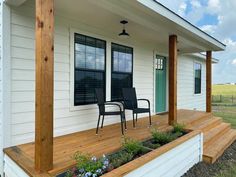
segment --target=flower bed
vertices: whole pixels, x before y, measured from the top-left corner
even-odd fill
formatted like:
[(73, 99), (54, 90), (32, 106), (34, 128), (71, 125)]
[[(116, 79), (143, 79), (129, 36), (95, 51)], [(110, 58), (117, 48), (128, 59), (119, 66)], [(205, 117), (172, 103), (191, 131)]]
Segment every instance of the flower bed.
[[(58, 175), (58, 177), (79, 177), (77, 176), (86, 177), (97, 177), (102, 175), (106, 176), (113, 173), (122, 168), (142, 158), (146, 157), (145, 153), (149, 156), (155, 151), (164, 147), (179, 138), (187, 134), (187, 131), (185, 131), (183, 126), (179, 125), (175, 125), (172, 131), (166, 132), (160, 132), (156, 130), (152, 130), (152, 138), (143, 142), (141, 142), (128, 138), (124, 138), (122, 143), (122, 147), (119, 151), (109, 154), (98, 159), (96, 157), (92, 157), (88, 155), (79, 153), (79, 152), (75, 154), (75, 159), (77, 163), (76, 167), (62, 174)], [(114, 174), (113, 174), (113, 176), (119, 176)], [(131, 170), (127, 170), (127, 172), (129, 171)]]

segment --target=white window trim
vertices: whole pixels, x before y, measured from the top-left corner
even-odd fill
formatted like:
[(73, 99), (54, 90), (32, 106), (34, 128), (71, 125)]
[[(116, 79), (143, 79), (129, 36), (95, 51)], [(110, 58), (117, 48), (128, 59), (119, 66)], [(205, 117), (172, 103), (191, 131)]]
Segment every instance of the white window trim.
[[(95, 103), (96, 104), (79, 105), (75, 106), (74, 103), (74, 34), (77, 33), (97, 38), (106, 41), (106, 51), (108, 51), (110, 48), (108, 44), (110, 43), (105, 37), (87, 32), (86, 31), (82, 31), (78, 29), (72, 28), (70, 28), (70, 86), (69, 90), (70, 94), (70, 111), (88, 110), (91, 109), (97, 109), (97, 104)], [(107, 58), (110, 57), (109, 53), (110, 52), (106, 52), (106, 64), (105, 69), (106, 76), (105, 74), (106, 83), (106, 99), (109, 93), (110, 96), (109, 90), (108, 92), (107, 88), (108, 90), (107, 85), (110, 83), (106, 82), (108, 81), (107, 72), (109, 72), (108, 68), (108, 64), (110, 64), (111, 63), (107, 61), (111, 59)]]
[[(202, 74), (203, 69), (203, 65), (200, 61), (194, 60), (193, 63), (193, 96), (202, 96), (203, 95), (202, 90), (202, 86), (203, 80), (202, 76), (203, 72)], [(201, 93), (195, 93), (195, 70), (194, 65), (196, 64), (200, 64), (201, 66)]]

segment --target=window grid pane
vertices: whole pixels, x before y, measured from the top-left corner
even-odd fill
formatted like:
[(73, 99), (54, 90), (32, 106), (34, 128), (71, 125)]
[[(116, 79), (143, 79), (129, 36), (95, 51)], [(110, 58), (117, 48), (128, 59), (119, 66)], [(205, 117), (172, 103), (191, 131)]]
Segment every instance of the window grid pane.
[(201, 64), (199, 63), (194, 63), (194, 76), (195, 74), (194, 78), (195, 77), (194, 81), (195, 81), (194, 89), (194, 93), (196, 94), (200, 94), (201, 92)]
[(129, 47), (123, 46), (116, 44), (112, 43), (112, 66), (111, 85), (111, 99), (114, 101), (118, 101), (122, 99), (122, 88), (127, 88), (132, 87), (133, 73), (132, 74), (133, 62), (133, 49)]
[(92, 104), (96, 102), (95, 93), (95, 88), (103, 88), (105, 94), (105, 65), (106, 43), (105, 41), (90, 37), (79, 34), (75, 34), (75, 68), (74, 73), (75, 71), (74, 78), (74, 106), (79, 105)]

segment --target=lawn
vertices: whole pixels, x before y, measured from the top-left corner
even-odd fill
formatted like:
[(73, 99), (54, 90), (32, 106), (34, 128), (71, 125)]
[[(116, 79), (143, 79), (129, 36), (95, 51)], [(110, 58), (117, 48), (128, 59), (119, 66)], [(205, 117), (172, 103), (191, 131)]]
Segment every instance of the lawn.
[(236, 168), (235, 164), (232, 164), (232, 165), (224, 167), (224, 170), (220, 171), (219, 174), (218, 174), (215, 176), (213, 177), (235, 177), (236, 175)]
[[(213, 85), (212, 96), (213, 94), (213, 105), (212, 103), (213, 108), (213, 112), (215, 116), (222, 117), (225, 122), (227, 122), (231, 123), (232, 127), (235, 128), (236, 128), (236, 85)], [(221, 97), (217, 97), (216, 95), (221, 95)]]
[[(219, 102), (219, 99), (215, 96), (215, 103), (214, 101), (212, 106), (213, 110), (213, 113), (215, 116), (222, 117), (225, 122), (231, 123), (232, 128), (235, 128), (236, 130), (236, 100), (230, 98), (235, 97), (236, 99), (236, 85), (214, 85), (212, 90), (213, 94), (214, 95), (222, 95)], [(233, 164), (227, 163), (223, 165), (223, 170), (218, 174), (214, 177), (235, 177), (236, 175), (236, 167), (235, 163)]]
[(225, 122), (231, 123), (232, 127), (236, 129), (236, 105), (229, 105), (225, 104), (227, 105), (214, 104), (213, 107), (213, 113), (215, 116), (222, 117)]
[(213, 85), (213, 87), (212, 94), (215, 95), (236, 95), (236, 85)]

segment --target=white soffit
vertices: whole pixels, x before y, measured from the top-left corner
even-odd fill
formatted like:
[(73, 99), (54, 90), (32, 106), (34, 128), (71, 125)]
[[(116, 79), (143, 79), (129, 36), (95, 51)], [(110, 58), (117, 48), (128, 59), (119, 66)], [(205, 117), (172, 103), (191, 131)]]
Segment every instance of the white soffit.
[(159, 14), (171, 21), (185, 29), (193, 34), (198, 36), (198, 37), (211, 43), (211, 45), (214, 45), (215, 50), (225, 50), (226, 46), (222, 43), (216, 39), (198, 28), (192, 24), (175, 13), (166, 7), (159, 3), (155, 0), (137, 0), (138, 2), (152, 10), (158, 14)]
[[(184, 55), (198, 58), (204, 60), (206, 60), (206, 55), (202, 53), (194, 53), (190, 54), (184, 54)], [(215, 64), (219, 62), (219, 59), (213, 58), (212, 59), (212, 63)]]

